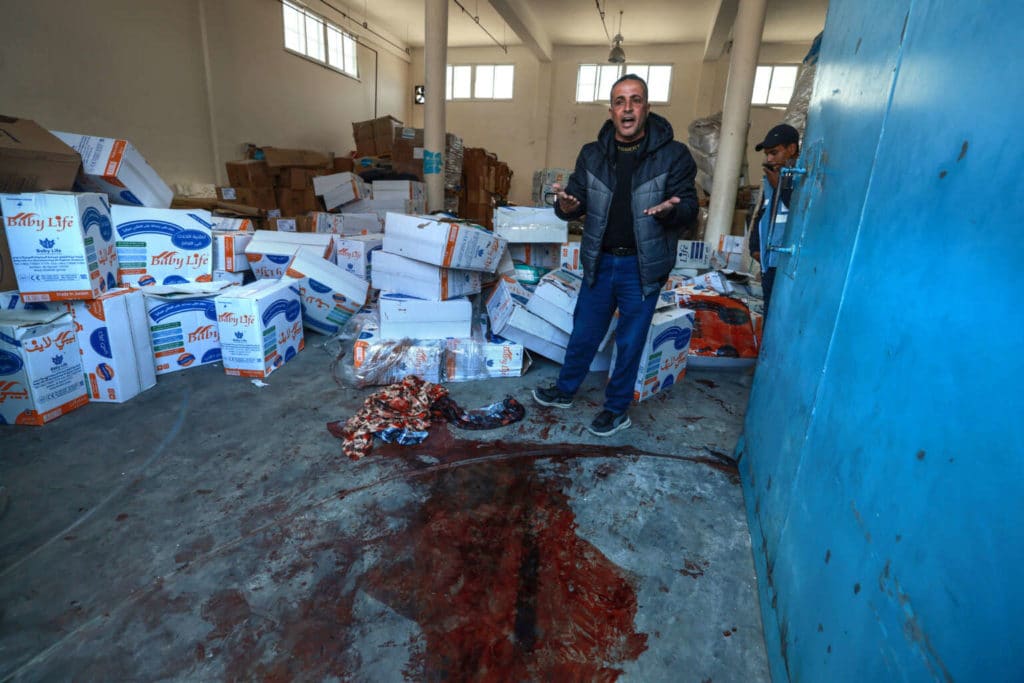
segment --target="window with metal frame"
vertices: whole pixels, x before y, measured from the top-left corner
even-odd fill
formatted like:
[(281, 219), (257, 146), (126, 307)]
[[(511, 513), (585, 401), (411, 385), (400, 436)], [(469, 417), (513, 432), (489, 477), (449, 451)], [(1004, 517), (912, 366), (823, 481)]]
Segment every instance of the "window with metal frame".
[(773, 65), (759, 65), (756, 71), (751, 103), (756, 106), (786, 106), (790, 101), (799, 69), (799, 65), (785, 64), (777, 64)]
[(513, 98), (514, 90), (514, 64), (478, 64), (476, 65), (446, 65), (446, 100), (509, 100)]
[(575, 100), (578, 103), (607, 103), (610, 98), (611, 87), (618, 78), (626, 74), (634, 74), (644, 79), (648, 86), (648, 99), (650, 103), (663, 104), (670, 102), (672, 66), (667, 64), (580, 64), (578, 70)]
[(357, 44), (355, 37), (324, 18), (300, 5), (282, 0), (284, 43), (287, 50), (322, 64), (358, 79)]

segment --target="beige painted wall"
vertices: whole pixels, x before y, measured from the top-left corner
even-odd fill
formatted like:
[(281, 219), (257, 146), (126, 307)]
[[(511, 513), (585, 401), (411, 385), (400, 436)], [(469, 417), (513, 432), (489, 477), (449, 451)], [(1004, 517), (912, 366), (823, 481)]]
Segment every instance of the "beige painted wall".
[(374, 117), (375, 92), (378, 114), (407, 118), (411, 104), (408, 62), (381, 49), (375, 82), (375, 51), (359, 48), (360, 81), (348, 77), (284, 51), (281, 6), (277, 0), (88, 0), (34, 0), (5, 3), (4, 24), (19, 30), (6, 32), (0, 47), (0, 114), (31, 118), (52, 129), (130, 139), (168, 183), (227, 182), (222, 162), (239, 157), (244, 143), (307, 148), (346, 154), (354, 148), (350, 123)]
[[(527, 49), (511, 47), (507, 56), (497, 48), (449, 49), (447, 63), (514, 63), (516, 67), (515, 98), (509, 102), (446, 102), (447, 130), (463, 137), (467, 145), (484, 147), (511, 165), (514, 173), (510, 199), (517, 203), (529, 203), (533, 171), (545, 167), (572, 167), (582, 145), (594, 139), (608, 116), (607, 103), (576, 104), (574, 97), (578, 64), (599, 62), (604, 59), (605, 46), (590, 47), (556, 47), (551, 63), (539, 63)], [(721, 110), (729, 67), (728, 55), (713, 63), (702, 62), (703, 45), (632, 46), (627, 53), (631, 61), (674, 64), (670, 103), (651, 107), (672, 123), (678, 140), (686, 141), (688, 124), (693, 120)], [(800, 62), (810, 43), (797, 45), (765, 45), (762, 49), (762, 61)], [(763, 134), (782, 117), (780, 111), (767, 108), (753, 108), (751, 112), (751, 130)], [(423, 50), (413, 50), (411, 84), (423, 83)], [(755, 133), (751, 133), (748, 161), (756, 171), (762, 155), (753, 151)], [(423, 125), (423, 106), (414, 106), (410, 121), (419, 128)]]
[[(375, 58), (373, 50), (360, 46), (358, 54), (360, 77), (358, 81), (285, 50), (283, 44), (281, 4), (275, 0), (203, 0), (206, 10), (213, 106), (218, 156), (221, 162), (239, 158), (246, 142), (270, 146), (306, 148), (346, 155), (354, 149), (351, 123), (389, 114), (405, 121), (411, 106), (408, 63), (380, 48)], [(325, 17), (345, 26), (341, 18), (325, 7), (316, 7)]]
[[(507, 55), (496, 46), (489, 48), (450, 48), (447, 60), (448, 64), (515, 64), (513, 101), (450, 101), (446, 103), (447, 131), (460, 136), (467, 147), (484, 147), (510, 166), (513, 171), (510, 200), (519, 204), (530, 204), (533, 171), (544, 167), (548, 141), (548, 131), (551, 65), (539, 62), (526, 48), (511, 47)], [(425, 84), (423, 54), (421, 50), (414, 50), (410, 71), (413, 84)], [(424, 106), (414, 106), (410, 121), (416, 127), (423, 127)]]
[(92, 0), (85, 2), (61, 0), (3, 3), (4, 40), (0, 41), (0, 113), (34, 119), (49, 129), (129, 139), (168, 182), (213, 181), (213, 158), (205, 87), (198, 1), (192, 0), (169, 2), (140, 2), (136, 0)]

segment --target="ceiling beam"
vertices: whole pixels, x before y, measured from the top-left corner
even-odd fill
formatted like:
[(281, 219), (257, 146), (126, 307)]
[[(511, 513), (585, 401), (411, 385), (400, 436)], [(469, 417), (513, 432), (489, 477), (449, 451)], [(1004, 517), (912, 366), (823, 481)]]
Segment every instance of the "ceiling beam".
[(541, 62), (550, 62), (552, 58), (552, 43), (541, 23), (534, 15), (524, 0), (490, 0), (490, 3), (509, 27)]
[(738, 9), (738, 0), (719, 0), (719, 5), (715, 17), (709, 30), (704, 52), (703, 61), (708, 62), (717, 61), (723, 54), (734, 25)]

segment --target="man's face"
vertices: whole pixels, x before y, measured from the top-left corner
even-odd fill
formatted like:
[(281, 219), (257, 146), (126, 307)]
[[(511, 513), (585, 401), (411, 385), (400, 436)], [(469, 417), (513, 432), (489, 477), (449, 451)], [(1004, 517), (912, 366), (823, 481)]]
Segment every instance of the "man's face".
[(776, 169), (787, 165), (798, 156), (797, 145), (792, 143), (784, 145), (777, 145), (763, 150), (765, 155), (765, 164), (770, 165)]
[(616, 140), (623, 142), (631, 142), (641, 139), (645, 132), (645, 124), (649, 111), (649, 105), (644, 95), (644, 88), (640, 82), (633, 80), (624, 80), (613, 89), (611, 99), (610, 116), (616, 131)]

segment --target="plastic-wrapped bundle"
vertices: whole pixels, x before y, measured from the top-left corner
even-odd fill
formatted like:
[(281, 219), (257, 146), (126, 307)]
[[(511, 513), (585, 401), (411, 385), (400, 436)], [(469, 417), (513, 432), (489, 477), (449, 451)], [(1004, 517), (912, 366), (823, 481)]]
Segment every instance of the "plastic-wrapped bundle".
[(688, 127), (688, 141), (690, 150), (698, 169), (696, 181), (704, 191), (710, 193), (712, 189), (714, 172), (721, 132), (721, 121), (722, 113), (719, 112), (709, 117), (694, 120)]
[(445, 178), (444, 183), (445, 189), (452, 190), (456, 190), (460, 187), (463, 168), (463, 150), (464, 148), (462, 139), (454, 134), (448, 133), (446, 136), (446, 143), (444, 173)]
[(352, 362), (343, 364), (342, 376), (348, 383), (358, 387), (388, 384), (399, 381), (406, 376), (412, 374), (432, 383), (440, 383), (445, 346), (445, 340), (381, 339), (378, 324), (372, 316), (362, 319), (362, 325), (353, 345)]
[(447, 339), (444, 372), (444, 380), (450, 382), (470, 381), (483, 379), (521, 376), (530, 365), (530, 357), (522, 345), (505, 339), (496, 335), (488, 334), (486, 338)]
[(822, 34), (819, 33), (804, 59), (795, 83), (793, 92), (790, 101), (787, 106), (783, 120), (796, 128), (800, 133), (802, 138), (805, 129), (808, 109), (813, 90), (817, 62), (821, 44)]

